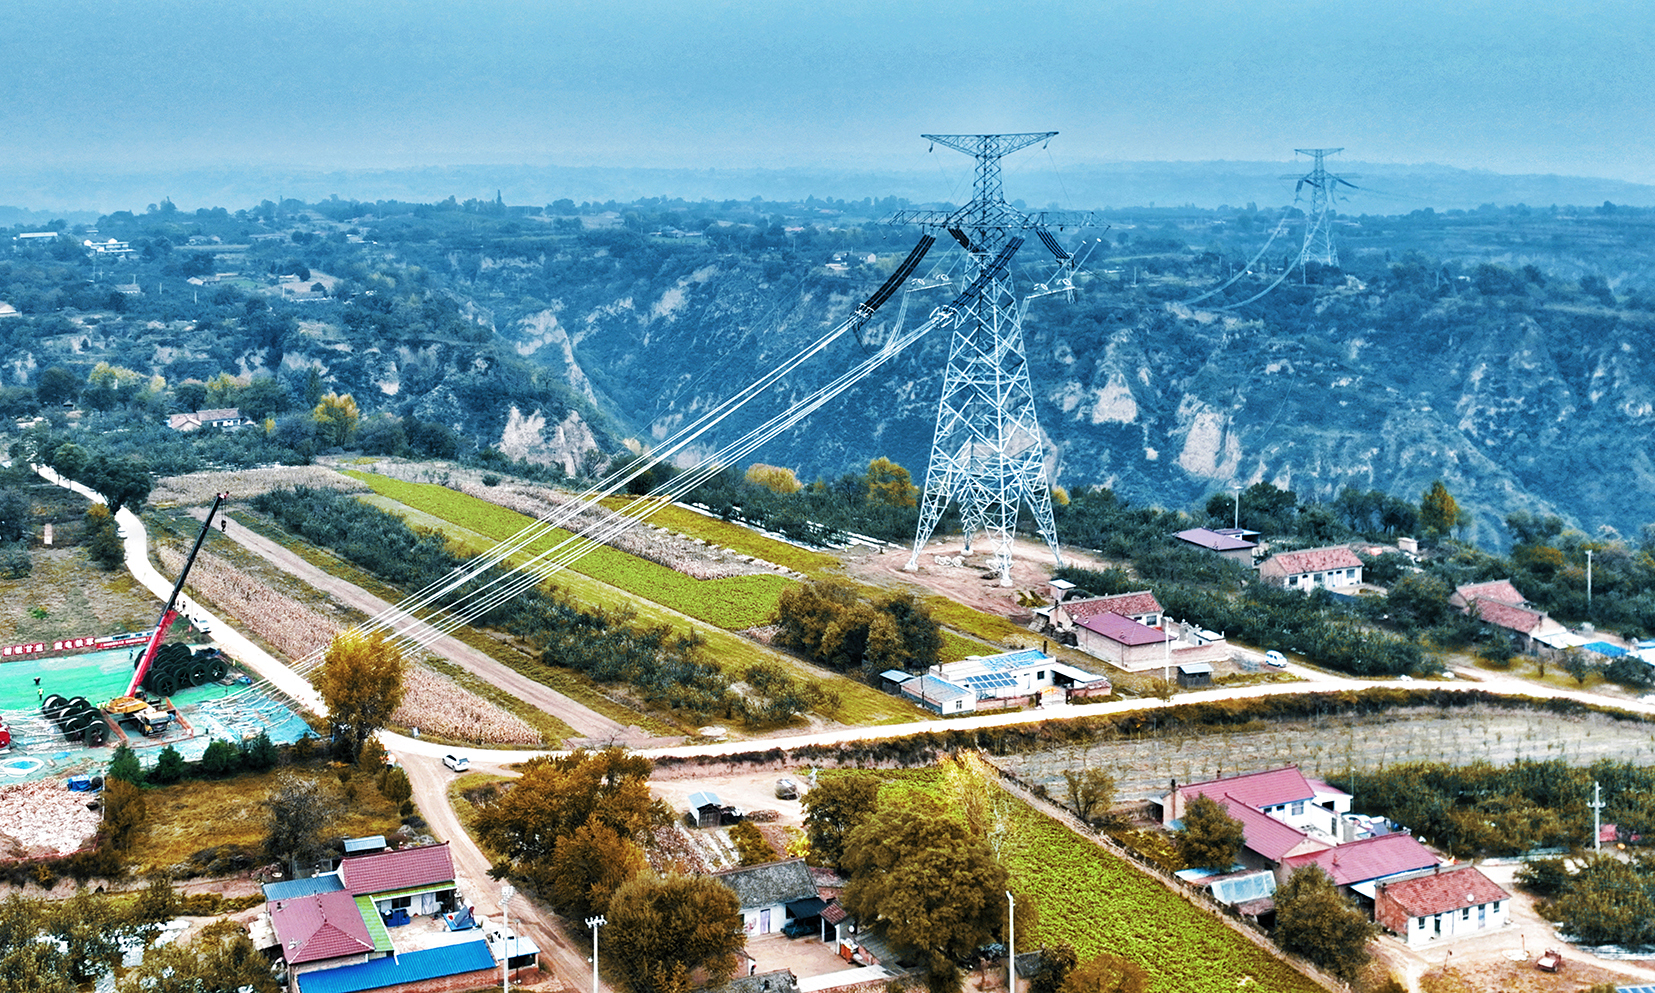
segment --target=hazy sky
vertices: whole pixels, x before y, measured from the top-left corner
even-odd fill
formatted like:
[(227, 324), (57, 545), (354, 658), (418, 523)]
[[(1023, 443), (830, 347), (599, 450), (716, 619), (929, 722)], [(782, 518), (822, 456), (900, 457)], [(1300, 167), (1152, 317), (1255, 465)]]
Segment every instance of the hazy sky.
[(895, 0), (648, 2), (644, 0), (6, 0), (0, 7), (0, 127), (15, 163), (113, 170), (240, 163), (340, 168), (472, 163), (723, 167), (804, 165), (855, 168), (928, 168), (920, 132), (1061, 131), (1050, 152), (1061, 163), (1134, 160), (1289, 160), (1294, 146), (1345, 146), (1348, 160), (1435, 163), (1513, 173), (1559, 173), (1655, 183), (1655, 5), (1646, 0), (1362, 2), (1146, 0), (1061, 3)]

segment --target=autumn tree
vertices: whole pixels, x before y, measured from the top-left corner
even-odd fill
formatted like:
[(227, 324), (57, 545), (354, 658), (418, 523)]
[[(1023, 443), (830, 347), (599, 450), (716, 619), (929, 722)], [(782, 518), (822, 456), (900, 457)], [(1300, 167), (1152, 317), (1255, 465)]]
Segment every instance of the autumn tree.
[(102, 835), (111, 848), (117, 852), (129, 850), (137, 833), (146, 822), (148, 812), (143, 789), (129, 780), (111, 777), (106, 780), (101, 800), (103, 807)]
[(1441, 480), (1436, 480), (1423, 495), (1420, 506), (1419, 523), (1425, 535), (1435, 541), (1447, 537), (1461, 520), (1460, 508)]
[(1082, 821), (1092, 823), (1094, 816), (1102, 817), (1108, 814), (1113, 805), (1116, 794), (1116, 779), (1101, 767), (1087, 767), (1080, 770), (1065, 769), (1063, 773), (1067, 788), (1067, 795), (1071, 806)]
[(329, 646), (312, 682), (328, 708), (328, 718), (336, 756), (355, 761), (367, 739), (384, 727), (403, 699), (406, 663), (400, 650), (383, 630), (369, 634), (349, 629), (337, 636)]
[(1073, 947), (1065, 943), (1059, 943), (1053, 946), (1043, 947), (1039, 950), (1038, 964), (1029, 980), (1028, 993), (1059, 993), (1070, 974), (1079, 964), (1078, 955)]
[(946, 966), (1004, 931), (1008, 873), (995, 859), (986, 841), (973, 834), (962, 819), (936, 801), (924, 797), (882, 807), (846, 835), (841, 867), (850, 877), (840, 899), (847, 910), (863, 921), (882, 921), (892, 943), (925, 952), (933, 966)]
[(864, 478), (866, 498), (869, 503), (901, 508), (911, 508), (917, 505), (918, 488), (913, 484), (908, 470), (884, 457), (879, 457), (870, 462)]
[(776, 860), (776, 853), (757, 825), (750, 821), (743, 820), (732, 826), (729, 831), (730, 838), (736, 849), (740, 866), (748, 866), (764, 864)]
[(1180, 858), (1190, 868), (1207, 868), (1223, 871), (1230, 869), (1244, 842), (1244, 830), (1242, 822), (1229, 816), (1222, 805), (1202, 794), (1189, 802), (1182, 817), (1183, 829), (1178, 832), (1176, 844)]
[(267, 834), (264, 848), (270, 857), (288, 864), (292, 878), (298, 878), (300, 865), (317, 857), (325, 850), (324, 838), (338, 811), (336, 799), (317, 779), (290, 772), (279, 773), (275, 789), (265, 801)]
[(690, 971), (705, 969), (713, 987), (727, 982), (737, 968), (737, 954), (745, 947), (746, 936), (739, 898), (732, 889), (710, 876), (664, 876), (639, 875), (617, 889), (609, 905), (607, 927), (603, 933), (610, 949), (607, 960), (616, 964), (628, 987), (635, 993), (673, 993)]
[(1339, 892), (1333, 881), (1319, 866), (1312, 864), (1294, 872), (1275, 894), (1277, 913), (1275, 940), (1285, 950), (1302, 956), (1347, 980), (1352, 980), (1369, 959), (1367, 945), (1378, 933), (1378, 927)]
[(360, 415), (356, 404), (351, 394), (328, 393), (322, 396), (312, 411), (312, 419), (316, 426), (318, 436), (325, 446), (342, 446), (348, 443), (354, 436), (360, 421)]
[(805, 816), (805, 828), (809, 845), (809, 863), (838, 868), (844, 853), (846, 836), (875, 812), (878, 806), (879, 782), (871, 776), (848, 773), (828, 775), (806, 793), (802, 800)]
[(573, 834), (558, 840), (546, 872), (534, 872), (530, 874), (560, 914), (570, 921), (583, 921), (591, 917), (607, 915), (613, 895), (622, 886), (649, 867), (644, 851), (637, 841), (623, 836), (611, 826), (595, 821), (580, 825)]
[(1142, 967), (1133, 961), (1108, 953), (1103, 953), (1072, 969), (1067, 975), (1060, 988), (1060, 993), (1144, 993), (1148, 988), (1148, 975)]
[(793, 469), (768, 465), (763, 463), (754, 463), (746, 469), (745, 477), (747, 481), (764, 487), (774, 493), (786, 495), (796, 493), (803, 488)]
[[(516, 873), (551, 895), (561, 910), (567, 907), (601, 908), (615, 890), (641, 868), (641, 847), (649, 830), (670, 820), (670, 810), (648, 791), (651, 762), (615, 747), (594, 753), (581, 750), (562, 757), (530, 759), (518, 780), (479, 808), (474, 825), (480, 839), (503, 858), (496, 871)], [(580, 913), (570, 913), (571, 919), (585, 919)]]

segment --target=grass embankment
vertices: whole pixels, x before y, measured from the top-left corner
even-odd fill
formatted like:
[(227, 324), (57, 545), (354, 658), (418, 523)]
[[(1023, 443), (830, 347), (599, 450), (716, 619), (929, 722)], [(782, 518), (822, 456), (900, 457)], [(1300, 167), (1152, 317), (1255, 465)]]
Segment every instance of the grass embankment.
[[(1321, 987), (1200, 909), (1089, 840), (1014, 798), (1003, 809), (1009, 822), (1000, 856), (1016, 889), (1034, 899), (1039, 913), (1034, 937), (1039, 944), (1069, 943), (1084, 961), (1106, 951), (1135, 961), (1147, 971), (1153, 993), (1231, 993), (1241, 987), (1276, 993), (1322, 993)], [(896, 800), (910, 791), (946, 798), (943, 773), (934, 769), (892, 777), (887, 773), (847, 773), (886, 777), (880, 803)]]
[[(137, 835), (128, 862), (139, 869), (140, 874), (190, 863), (196, 854), (215, 847), (238, 846), (257, 856), (268, 833), (265, 801), (277, 788), (278, 771), (246, 773), (222, 780), (202, 780), (146, 789), (144, 796), (148, 812), (145, 828)], [(398, 807), (380, 794), (371, 775), (353, 774), (354, 799), (342, 805), (345, 812), (333, 823), (332, 830), (345, 838), (392, 833), (401, 826)], [(315, 776), (324, 787), (344, 797), (345, 788), (332, 768), (317, 766), (297, 770), (302, 774)]]
[[(582, 603), (610, 610), (629, 610), (645, 624), (664, 624), (676, 630), (692, 630), (706, 640), (709, 655), (730, 677), (738, 679), (756, 662), (778, 661), (799, 675), (816, 681), (838, 697), (838, 705), (819, 712), (827, 719), (851, 725), (901, 723), (925, 718), (922, 710), (853, 679), (813, 667), (736, 634), (725, 625), (681, 607), (677, 596), (687, 590), (696, 590), (689, 600), (704, 613), (716, 613), (717, 590), (730, 591), (732, 580), (700, 581), (607, 547), (599, 547), (586, 557), (607, 560), (605, 569), (566, 570), (558, 574), (555, 583)], [(409, 507), (471, 553), (511, 537), (534, 522), (527, 516), (433, 484), (412, 484), (364, 473), (371, 485), (387, 484), (383, 496), (396, 502), (381, 507), (401, 513)], [(552, 674), (567, 672), (553, 667), (515, 668), (545, 683)], [(547, 545), (536, 542), (511, 559), (522, 562)], [(790, 581), (771, 576), (739, 577), (786, 585)], [(640, 575), (646, 579), (636, 585), (625, 585)], [(750, 613), (750, 604), (734, 610)], [(658, 573), (666, 573), (675, 578), (665, 581)], [(772, 600), (764, 616), (775, 610)], [(615, 581), (591, 575), (595, 571)]]

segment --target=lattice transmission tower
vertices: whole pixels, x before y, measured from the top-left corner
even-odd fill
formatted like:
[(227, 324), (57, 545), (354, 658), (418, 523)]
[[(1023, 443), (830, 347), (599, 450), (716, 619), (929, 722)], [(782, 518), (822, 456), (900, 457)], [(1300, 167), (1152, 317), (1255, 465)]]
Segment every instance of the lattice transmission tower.
[(1297, 179), (1295, 197), (1307, 186), (1311, 188), (1310, 204), (1306, 211), (1307, 223), (1301, 252), (1291, 267), (1303, 267), (1311, 261), (1327, 267), (1338, 267), (1339, 261), (1332, 235), (1332, 223), (1337, 201), (1336, 193), (1339, 185), (1358, 188), (1344, 178), (1327, 172), (1324, 161), (1325, 156), (1342, 152), (1343, 148), (1319, 148), (1315, 149), (1295, 149), (1295, 154), (1313, 156), (1312, 171), (1303, 175), (1285, 175), (1282, 179)]
[[(1020, 506), (1027, 502), (1039, 533), (1062, 565), (1044, 464), (1044, 452), (1024, 347), (1021, 316), (1029, 298), (1061, 292), (1072, 296), (1074, 261), (1047, 226), (1090, 224), (1090, 214), (1022, 213), (1003, 199), (1000, 158), (1049, 139), (1057, 132), (987, 135), (921, 135), (928, 140), (973, 157), (976, 163), (973, 200), (954, 211), (899, 211), (888, 220), (896, 224), (916, 224), (950, 234), (969, 254), (968, 285), (979, 289), (954, 322), (916, 534), (907, 570), (917, 569), (919, 557), (950, 501), (959, 500), (967, 554), (977, 534), (992, 535), (1001, 585), (1011, 586), (1011, 548)], [(1007, 271), (1027, 232), (1034, 232), (1056, 259), (1063, 278), (1048, 281), (1020, 302)]]

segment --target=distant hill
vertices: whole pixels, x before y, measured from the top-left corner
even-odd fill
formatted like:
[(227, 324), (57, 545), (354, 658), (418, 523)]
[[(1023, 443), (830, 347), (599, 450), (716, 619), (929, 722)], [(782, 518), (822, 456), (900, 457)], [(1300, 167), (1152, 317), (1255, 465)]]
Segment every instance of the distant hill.
[[(936, 168), (873, 172), (855, 168), (687, 169), (485, 165), (465, 165), (375, 170), (306, 170), (252, 166), (223, 166), (163, 172), (58, 171), (13, 164), (0, 167), (0, 178), (9, 199), (60, 217), (63, 210), (139, 211), (166, 198), (187, 209), (295, 198), (313, 202), (335, 195), (347, 199), (435, 202), (448, 198), (493, 200), (498, 191), (506, 203), (541, 206), (559, 200), (626, 203), (641, 198), (802, 200), (808, 197), (850, 199), (903, 197), (920, 204), (968, 194), (969, 161), (957, 155)], [(1042, 207), (1050, 203), (1073, 209), (1145, 206), (1281, 206), (1293, 200), (1294, 183), (1279, 177), (1307, 172), (1308, 162), (1133, 162), (1063, 165), (1035, 156), (1007, 159), (1008, 195)], [(1544, 175), (1509, 175), (1430, 164), (1409, 165), (1347, 161), (1329, 158), (1331, 170), (1360, 176), (1343, 209), (1352, 214), (1396, 214), (1419, 208), (1468, 209), (1483, 205), (1655, 205), (1655, 186), (1599, 178)], [(950, 187), (954, 176), (965, 178), (966, 186)]]

